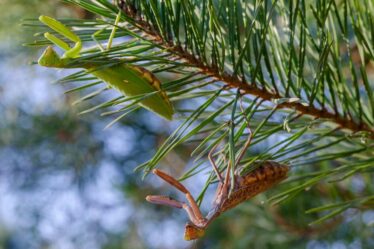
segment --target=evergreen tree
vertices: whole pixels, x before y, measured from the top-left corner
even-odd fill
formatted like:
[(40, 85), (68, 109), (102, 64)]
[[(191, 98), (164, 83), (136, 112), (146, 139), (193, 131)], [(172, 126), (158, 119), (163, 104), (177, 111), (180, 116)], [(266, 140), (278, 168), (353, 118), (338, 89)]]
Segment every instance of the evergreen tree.
[[(108, 41), (119, 10), (120, 14), (113, 47), (100, 50), (96, 44), (73, 61), (79, 66), (94, 60), (104, 67), (119, 59), (148, 70), (162, 82), (162, 87), (175, 110), (174, 121), (178, 126), (163, 143), (152, 158), (137, 168), (147, 174), (158, 165), (166, 155), (183, 144), (191, 145), (193, 165), (178, 179), (182, 180), (192, 177), (201, 172), (206, 172), (206, 185), (196, 199), (201, 203), (208, 187), (217, 182), (217, 177), (206, 162), (208, 153), (217, 145), (216, 155), (219, 170), (224, 171), (230, 163), (234, 165), (242, 150), (246, 148), (247, 137), (251, 135), (251, 143), (240, 163), (246, 173), (267, 160), (291, 166), (289, 178), (272, 191), (273, 195), (267, 201), (280, 206), (257, 210), (264, 217), (272, 213), (272, 221), (303, 236), (319, 232), (325, 227), (335, 227), (348, 218), (349, 212), (353, 210), (357, 213), (372, 209), (374, 205), (373, 185), (374, 153), (373, 147), (374, 129), (374, 98), (373, 93), (374, 71), (374, 3), (370, 0), (317, 1), (299, 0), (294, 1), (180, 0), (123, 0), (112, 3), (105, 0), (65, 0), (99, 16), (96, 20), (65, 19), (60, 21), (73, 29), (86, 46), (92, 45), (93, 37), (101, 43)], [(104, 113), (118, 115), (111, 124), (124, 117), (131, 118), (131, 113), (138, 110), (139, 104), (147, 95), (124, 97), (119, 92), (117, 97), (83, 111), (85, 113), (110, 108)], [(106, 84), (82, 70), (60, 80), (61, 83), (80, 82), (81, 86), (72, 88), (71, 92), (90, 92), (78, 101), (87, 101), (111, 89)], [(45, 45), (49, 42), (41, 37), (33, 45)], [(313, 223), (316, 227), (300, 228), (297, 224)], [(34, 25), (37, 21), (29, 20), (28, 24)]]

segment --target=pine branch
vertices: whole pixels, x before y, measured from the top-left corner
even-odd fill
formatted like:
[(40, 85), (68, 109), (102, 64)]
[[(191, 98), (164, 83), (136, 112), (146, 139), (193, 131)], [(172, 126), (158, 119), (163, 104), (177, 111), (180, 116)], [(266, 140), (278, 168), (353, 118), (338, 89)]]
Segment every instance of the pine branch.
[[(267, 101), (270, 101), (285, 98), (287, 97), (282, 95), (278, 92), (271, 92), (264, 88), (260, 88), (259, 85), (253, 82), (249, 85), (246, 81), (225, 73), (220, 72), (218, 68), (206, 64), (200, 60), (193, 54), (189, 52), (180, 45), (174, 43), (171, 38), (168, 39), (160, 33), (158, 28), (153, 26), (148, 22), (144, 21), (139, 14), (141, 12), (133, 5), (121, 1), (120, 5), (128, 17), (132, 18), (141, 30), (144, 31), (151, 40), (175, 55), (180, 59), (187, 62), (192, 67), (199, 69), (200, 73), (212, 77), (217, 81), (224, 83), (229, 88), (239, 89), (244, 94), (249, 94)], [(276, 108), (286, 108), (295, 110), (304, 115), (310, 115), (317, 119), (326, 119), (336, 124), (341, 129), (348, 129), (355, 133), (358, 132), (368, 132), (368, 137), (374, 140), (374, 128), (363, 122), (358, 123), (348, 116), (342, 117), (336, 112), (334, 113), (325, 108), (319, 109), (314, 106), (307, 105), (297, 102), (290, 101), (290, 102), (285, 101), (285, 102), (278, 104)]]

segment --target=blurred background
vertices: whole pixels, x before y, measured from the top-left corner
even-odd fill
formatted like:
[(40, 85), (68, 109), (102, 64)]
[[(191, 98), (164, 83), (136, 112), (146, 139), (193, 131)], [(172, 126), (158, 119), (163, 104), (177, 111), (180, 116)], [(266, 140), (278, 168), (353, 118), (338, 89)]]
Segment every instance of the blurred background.
[[(299, 196), (285, 206), (272, 207), (265, 204), (266, 196), (262, 195), (225, 214), (213, 223), (204, 239), (196, 242), (184, 242), (183, 237), (184, 224), (188, 219), (183, 211), (152, 205), (144, 201), (146, 194), (169, 194), (181, 199), (181, 195), (155, 177), (149, 176), (143, 180), (141, 172), (134, 172), (135, 167), (150, 158), (156, 148), (174, 128), (175, 124), (166, 122), (146, 111), (140, 111), (107, 129), (103, 129), (114, 117), (100, 117), (100, 113), (77, 115), (82, 105), (72, 105), (79, 96), (63, 93), (68, 89), (63, 85), (52, 84), (59, 78), (65, 76), (66, 72), (42, 68), (31, 64), (42, 51), (38, 48), (25, 47), (21, 44), (31, 41), (34, 29), (20, 26), (23, 18), (36, 18), (41, 14), (60, 17), (96, 18), (91, 14), (56, 0), (0, 0), (0, 5), (3, 10), (0, 27), (0, 249), (49, 248), (69, 249), (74, 248), (106, 249), (139, 248), (326, 248), (340, 249), (374, 248), (374, 211), (346, 213), (344, 219), (339, 217), (319, 226), (307, 226), (314, 219), (313, 215), (305, 215), (302, 211), (322, 203), (325, 193), (323, 184)], [(172, 153), (159, 165), (173, 175), (180, 175), (189, 165), (189, 154), (194, 148), (180, 147)], [(202, 174), (184, 182), (196, 196), (204, 184), (205, 178)], [(204, 200), (202, 207), (204, 214), (208, 212), (214, 189), (210, 189), (210, 193)]]

